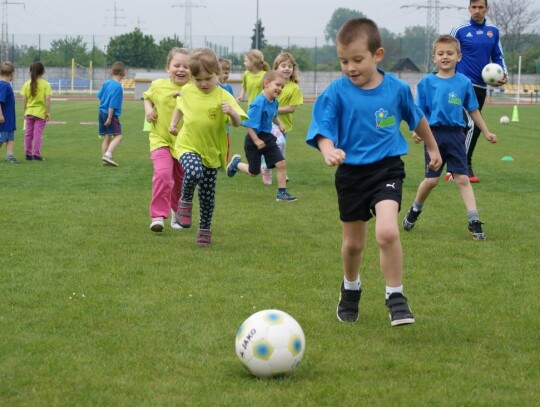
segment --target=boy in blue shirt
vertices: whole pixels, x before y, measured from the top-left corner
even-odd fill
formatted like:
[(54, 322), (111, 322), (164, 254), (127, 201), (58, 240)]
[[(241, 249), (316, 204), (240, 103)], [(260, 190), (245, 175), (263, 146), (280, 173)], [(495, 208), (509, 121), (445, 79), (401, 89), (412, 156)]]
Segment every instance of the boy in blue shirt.
[[(468, 229), (474, 240), (486, 240), (478, 214), (474, 193), (469, 179), (465, 141), (465, 137), (462, 130), (465, 125), (462, 112), (464, 108), (489, 142), (494, 143), (498, 140), (495, 134), (490, 133), (479, 110), (479, 105), (475, 95), (471, 81), (464, 75), (456, 72), (456, 65), (461, 58), (460, 44), (457, 39), (449, 35), (442, 35), (435, 40), (433, 46), (433, 59), (438, 68), (438, 72), (426, 75), (419, 83), (417, 89), (417, 104), (425, 113), (442, 157), (443, 167), (446, 162), (448, 172), (452, 172), (454, 180), (460, 191), (461, 197), (466, 207), (469, 220)], [(414, 226), (431, 191), (437, 186), (442, 168), (435, 171), (428, 168), (424, 179), (419, 186), (414, 203), (403, 220), (403, 228), (409, 232)], [(421, 140), (413, 135), (415, 143)], [(426, 153), (426, 164), (430, 161)]]
[(103, 138), (102, 147), (102, 159), (103, 165), (110, 166), (119, 166), (112, 158), (113, 153), (122, 140), (122, 128), (119, 118), (122, 112), (123, 92), (123, 88), (121, 82), (122, 78), (126, 75), (126, 71), (124, 63), (117, 61), (111, 66), (111, 79), (105, 81), (97, 96), (100, 100), (98, 119), (99, 123), (99, 135)]
[(290, 202), (297, 201), (297, 198), (289, 193), (286, 188), (286, 162), (280, 150), (275, 137), (272, 133), (272, 123), (276, 124), (282, 132), (286, 131), (277, 115), (279, 103), (277, 99), (285, 84), (285, 79), (282, 74), (276, 71), (267, 71), (263, 77), (263, 92), (258, 95), (249, 106), (248, 115), (249, 119), (241, 122), (248, 132), (245, 138), (244, 149), (248, 163), (242, 163), (240, 154), (234, 155), (227, 167), (227, 175), (232, 178), (238, 171), (251, 176), (258, 176), (261, 172), (261, 156), (265, 159), (267, 168), (277, 168), (277, 176), (278, 188), (276, 202)]
[(380, 34), (377, 25), (371, 20), (365, 18), (351, 19), (341, 27), (336, 36), (337, 52), (344, 77), (333, 81), (321, 94), (314, 105), (312, 121), (307, 134), (307, 143), (321, 151), (325, 162), (329, 166), (338, 166), (335, 179), (342, 230), (342, 252), (344, 276), (341, 286), (341, 294), (336, 311), (338, 319), (343, 322), (354, 322), (358, 320), (361, 292), (360, 267), (367, 238), (367, 226), (371, 216), (376, 215), (375, 234), (380, 253), (380, 265), (386, 285), (386, 301), (392, 326), (414, 323), (415, 319), (403, 294), (403, 255), (399, 236), (398, 217), (402, 194), (402, 184), (405, 177), (404, 166), (400, 156), (408, 153), (408, 144), (400, 132), (400, 124), (403, 119), (425, 141), (430, 159), (429, 166), (434, 169), (440, 168), (441, 160), (437, 146), (423, 113), (414, 103), (410, 86), (391, 74), (385, 73), (377, 67), (384, 57)]
[(13, 89), (10, 83), (13, 79), (15, 70), (13, 63), (6, 61), (1, 64), (0, 71), (0, 147), (6, 142), (6, 163), (20, 163), (14, 156), (14, 135), (16, 128), (16, 121), (15, 98)]

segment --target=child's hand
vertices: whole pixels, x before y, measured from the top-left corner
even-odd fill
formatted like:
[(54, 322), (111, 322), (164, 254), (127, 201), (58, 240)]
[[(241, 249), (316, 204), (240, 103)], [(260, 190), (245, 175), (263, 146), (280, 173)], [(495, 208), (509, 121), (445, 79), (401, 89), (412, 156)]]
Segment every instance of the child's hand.
[(238, 103), (243, 102), (243, 97), (241, 97), (239, 96), (236, 100), (238, 101), (236, 102), (240, 102)]
[(335, 149), (335, 148), (331, 150), (324, 153), (323, 154), (324, 160), (327, 165), (332, 167), (335, 166), (343, 164), (346, 155), (344, 151), (341, 149)]
[(5, 122), (5, 118), (4, 118), (3, 114), (0, 113), (0, 123), (4, 123)]
[(265, 146), (266, 146), (264, 141), (260, 139), (257, 139), (259, 140), (254, 141), (255, 146), (256, 144), (257, 149), (261, 150), (265, 148)]
[(230, 105), (229, 103), (224, 102), (220, 104), (222, 105), (221, 106), (222, 112), (228, 115), (230, 115), (232, 110), (233, 110)]
[(181, 96), (181, 92), (179, 91), (175, 91), (172, 95), (173, 98), (178, 98), (176, 97)]
[(497, 141), (497, 136), (494, 134), (489, 132), (485, 134), (484, 133), (485, 138), (491, 143), (496, 143)]
[(152, 123), (154, 123), (157, 119), (157, 113), (155, 110), (151, 110), (153, 111), (146, 113), (145, 117), (146, 117), (147, 122)]
[(412, 136), (414, 143), (419, 144), (422, 140), (420, 136), (418, 136), (418, 134), (414, 132), (413, 132)]
[(178, 134), (178, 130), (176, 126), (172, 125), (170, 125), (169, 128), (169, 133), (176, 136)]
[(281, 124), (278, 126), (281, 133), (285, 133), (285, 129), (283, 125)]
[(428, 147), (427, 151), (430, 158), (430, 163), (429, 161), (428, 167), (433, 170), (436, 171), (441, 167), (442, 163), (442, 159), (438, 150), (438, 148), (436, 151), (430, 150)]

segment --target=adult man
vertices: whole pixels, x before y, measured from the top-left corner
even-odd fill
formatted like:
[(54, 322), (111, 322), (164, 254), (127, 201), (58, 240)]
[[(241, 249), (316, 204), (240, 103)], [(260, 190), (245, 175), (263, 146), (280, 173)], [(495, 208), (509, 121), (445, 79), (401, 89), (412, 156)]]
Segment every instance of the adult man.
[[(479, 106), (480, 112), (484, 104), (487, 92), (487, 86), (482, 77), (481, 73), (484, 66), (491, 62), (499, 64), (505, 72), (505, 77), (495, 86), (500, 86), (508, 82), (507, 70), (500, 41), (498, 28), (487, 23), (486, 18), (489, 9), (487, 0), (471, 0), (468, 9), (471, 16), (469, 20), (453, 28), (450, 34), (459, 40), (461, 46), (462, 60), (457, 64), (456, 71), (466, 75), (472, 82)], [(468, 116), (467, 118), (468, 124), (466, 142), (469, 177), (470, 183), (476, 183), (480, 180), (474, 173), (472, 167), (472, 156), (479, 136), (480, 130)]]

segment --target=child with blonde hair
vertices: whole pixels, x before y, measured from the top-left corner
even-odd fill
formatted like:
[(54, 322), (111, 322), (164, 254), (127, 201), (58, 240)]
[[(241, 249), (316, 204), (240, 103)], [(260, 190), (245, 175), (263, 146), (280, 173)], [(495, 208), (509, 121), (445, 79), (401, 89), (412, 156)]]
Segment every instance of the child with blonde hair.
[(190, 80), (188, 49), (175, 47), (171, 49), (167, 56), (166, 67), (169, 77), (154, 80), (148, 90), (143, 93), (146, 121), (151, 123), (149, 136), (150, 144), (150, 154), (154, 168), (152, 180), (152, 197), (149, 209), (151, 220), (150, 229), (155, 232), (161, 232), (164, 227), (164, 219), (171, 215), (171, 226), (174, 230), (183, 228), (178, 222), (176, 214), (180, 197), (184, 174), (179, 162), (174, 157), (174, 146), (177, 138), (169, 132), (169, 126), (176, 103), (176, 99), (182, 89)]
[[(230, 121), (233, 126), (239, 126), (247, 116), (232, 95), (217, 84), (221, 71), (217, 57), (210, 48), (196, 48), (189, 53), (189, 65), (192, 81), (183, 87), (181, 94), (177, 99), (169, 129), (170, 133), (177, 135), (174, 152), (184, 171), (181, 197), (178, 208), (179, 224), (185, 228), (191, 227), (193, 200), (195, 189), (198, 185), (199, 210), (199, 227), (196, 244), (201, 247), (208, 247), (211, 243), (211, 226), (215, 203), (215, 190), (218, 170), (226, 168), (227, 141), (226, 134), (226, 126)], [(178, 122), (183, 118), (183, 126), (178, 134)]]
[(259, 50), (253, 49), (244, 54), (244, 65), (246, 69), (242, 77), (242, 89), (237, 101), (242, 102), (247, 94), (248, 107), (255, 98), (262, 92), (263, 88), (262, 79), (265, 73), (270, 70), (269, 63), (265, 62), (263, 53)]
[(14, 156), (14, 135), (16, 128), (16, 117), (15, 98), (13, 89), (11, 83), (14, 77), (15, 69), (13, 63), (6, 61), (1, 64), (0, 71), (0, 147), (6, 142), (6, 163), (20, 163)]
[(50, 119), (50, 98), (52, 91), (49, 82), (44, 79), (45, 69), (41, 62), (34, 62), (30, 67), (30, 75), (31, 79), (24, 83), (20, 93), (23, 97), (23, 108), (25, 120), (25, 146), (26, 160), (44, 161), (41, 151), (43, 132), (46, 124)]
[[(283, 139), (278, 138), (278, 145), (285, 158), (286, 140), (290, 132), (293, 128), (292, 123), (292, 118), (297, 106), (303, 105), (303, 96), (299, 84), (299, 69), (294, 57), (291, 53), (282, 51), (278, 54), (273, 63), (272, 69), (282, 74), (286, 81), (285, 85), (281, 93), (278, 97), (279, 104), (278, 115), (286, 131), (282, 133)], [(263, 182), (269, 186), (272, 182), (272, 171), (263, 164)], [(274, 133), (280, 135), (274, 128)]]

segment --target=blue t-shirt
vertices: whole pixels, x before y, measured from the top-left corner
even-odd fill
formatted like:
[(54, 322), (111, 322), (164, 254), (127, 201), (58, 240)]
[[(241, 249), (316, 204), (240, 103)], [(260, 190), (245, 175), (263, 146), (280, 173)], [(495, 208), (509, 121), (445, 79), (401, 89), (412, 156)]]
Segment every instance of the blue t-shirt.
[(460, 42), (462, 58), (457, 64), (456, 71), (462, 73), (470, 79), (474, 85), (486, 86), (481, 74), (484, 66), (491, 62), (499, 64), (507, 74), (507, 68), (504, 60), (502, 48), (499, 37), (499, 32), (498, 28), (492, 25), (488, 25), (485, 20), (482, 24), (478, 23), (471, 19), (452, 29), (450, 34)]
[(249, 106), (247, 114), (250, 119), (242, 121), (242, 125), (253, 129), (257, 134), (263, 131), (267, 133), (271, 133), (273, 121), (277, 114), (279, 103), (277, 99), (271, 102), (261, 92), (253, 101)]
[(465, 127), (466, 124), (463, 118), (463, 107), (469, 112), (478, 109), (479, 105), (471, 82), (465, 75), (458, 73), (449, 78), (440, 78), (434, 73), (430, 73), (422, 78), (417, 87), (417, 96), (416, 103), (424, 113), (431, 127), (433, 126)]
[(16, 119), (15, 98), (13, 89), (11, 85), (7, 81), (0, 80), (0, 102), (4, 119), (4, 123), (0, 123), (0, 132), (11, 132), (16, 130)]
[(98, 93), (97, 96), (100, 100), (99, 112), (100, 111), (108, 115), (108, 109), (110, 108), (114, 109), (113, 116), (120, 116), (122, 109), (123, 93), (123, 89), (121, 83), (113, 79), (109, 79), (103, 83), (102, 87)]
[(320, 135), (333, 141), (335, 147), (341, 149), (346, 153), (345, 164), (356, 165), (364, 165), (378, 162), (387, 157), (393, 157), (408, 154), (408, 144), (400, 131), (400, 123), (406, 120), (411, 130), (415, 129), (424, 115), (420, 109), (415, 105), (409, 85), (392, 74), (388, 74), (379, 69), (384, 76), (380, 85), (373, 89), (367, 90), (362, 89), (352, 83), (348, 76), (333, 81), (316, 100), (313, 110), (312, 119), (305, 141), (310, 145), (317, 148), (316, 136)]

